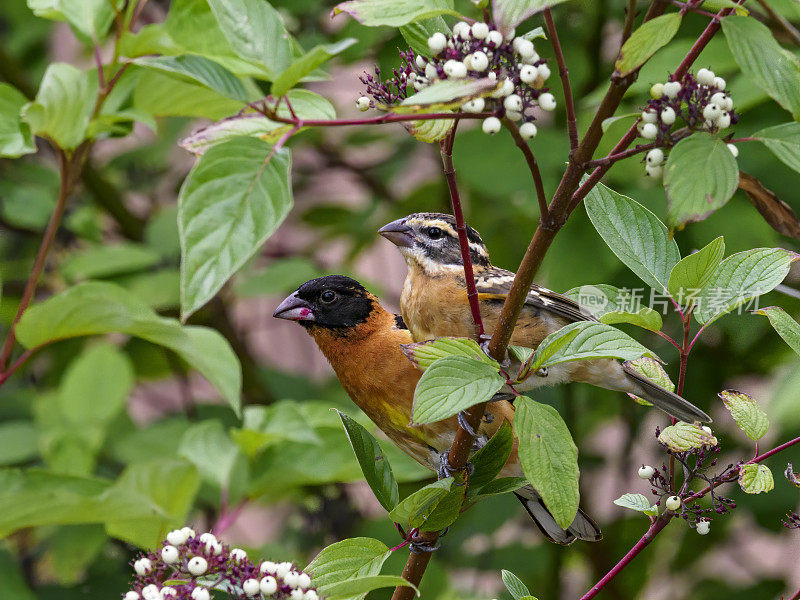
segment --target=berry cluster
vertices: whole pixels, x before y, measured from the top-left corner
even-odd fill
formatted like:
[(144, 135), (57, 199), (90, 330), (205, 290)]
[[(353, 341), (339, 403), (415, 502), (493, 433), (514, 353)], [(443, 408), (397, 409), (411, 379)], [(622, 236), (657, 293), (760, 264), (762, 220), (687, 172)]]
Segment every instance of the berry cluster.
[[(367, 73), (359, 79), (367, 86), (366, 93), (376, 101), (388, 105), (397, 103), (410, 95), (411, 89), (419, 91), (440, 80), (489, 78), (498, 82), (497, 89), (486, 98), (479, 97), (465, 102), (461, 107), (463, 111), (473, 113), (492, 112), (483, 122), (483, 131), (491, 135), (499, 131), (502, 117), (521, 122), (520, 133), (524, 139), (533, 138), (538, 130), (533, 122), (535, 106), (549, 112), (556, 108), (555, 97), (543, 86), (552, 71), (538, 54), (532, 41), (524, 36), (515, 37), (514, 31), (505, 36), (486, 23), (476, 22), (471, 25), (463, 21), (455, 25), (450, 36), (437, 31), (427, 40), (431, 57), (415, 56), (413, 51), (400, 52), (402, 67), (393, 69), (393, 77), (385, 83), (381, 81), (379, 68), (375, 68), (375, 75)], [(357, 99), (357, 107), (365, 111), (375, 104), (366, 95)]]
[[(717, 132), (727, 128), (738, 122), (738, 117), (733, 109), (733, 99), (725, 92), (726, 84), (724, 79), (715, 75), (711, 70), (703, 68), (694, 75), (688, 73), (679, 81), (670, 81), (653, 85), (650, 92), (652, 98), (642, 113), (637, 127), (641, 138), (669, 145), (674, 142), (671, 137), (675, 123), (680, 119), (690, 130)], [(666, 154), (659, 148), (655, 148), (646, 155), (646, 172), (649, 177), (660, 177)], [(727, 144), (734, 157), (738, 156), (738, 149), (732, 144)]]
[(318, 593), (313, 589), (310, 575), (297, 569), (289, 562), (275, 563), (266, 560), (257, 565), (249, 560), (246, 552), (238, 548), (231, 548), (219, 542), (212, 533), (204, 533), (199, 536), (189, 527), (170, 532), (158, 551), (148, 553), (132, 563), (136, 576), (131, 590), (124, 595), (124, 600), (211, 600), (211, 589), (221, 585), (233, 597), (242, 599), (259, 598), (282, 600), (318, 600)]
[[(665, 508), (672, 511), (685, 520), (702, 536), (710, 532), (710, 514), (723, 514), (737, 506), (732, 499), (716, 494), (715, 489), (719, 483), (735, 480), (737, 472), (733, 464), (717, 475), (710, 477), (704, 472), (717, 464), (716, 454), (720, 451), (719, 445), (696, 448), (683, 452), (674, 452), (666, 448), (667, 452), (683, 467), (684, 479), (684, 486), (677, 495), (671, 488), (666, 463), (659, 469), (644, 464), (638, 471), (638, 477), (649, 481), (652, 493), (660, 499), (656, 502), (659, 506), (663, 498)], [(710, 486), (711, 507), (703, 509), (697, 501), (687, 504), (683, 500), (692, 495), (688, 486), (696, 477)], [(713, 435), (710, 428), (702, 427), (709, 435)], [(657, 439), (660, 432), (657, 427), (656, 432)]]

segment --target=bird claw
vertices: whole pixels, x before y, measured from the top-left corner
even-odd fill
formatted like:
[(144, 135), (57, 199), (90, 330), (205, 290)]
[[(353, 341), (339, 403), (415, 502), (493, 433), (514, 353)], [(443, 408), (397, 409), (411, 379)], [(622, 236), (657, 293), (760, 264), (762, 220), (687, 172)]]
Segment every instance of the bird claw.
[[(479, 336), (479, 346), (487, 356), (493, 360), (495, 360), (493, 356), (489, 353), (489, 344), (491, 340), (492, 336), (487, 334), (483, 334)], [(506, 351), (503, 361), (500, 362), (501, 367), (505, 369), (506, 368), (510, 367), (511, 363), (510, 358)]]
[(478, 438), (478, 434), (475, 430), (469, 423), (467, 417), (466, 411), (461, 411), (457, 413), (457, 420), (460, 427), (470, 435), (474, 438)]
[(543, 378), (547, 377), (549, 373), (548, 367), (543, 367), (536, 371), (536, 375)]
[[(437, 473), (439, 479), (444, 479), (453, 476), (461, 471), (454, 469), (450, 466), (448, 458), (449, 452), (445, 451), (440, 454), (440, 464)], [(467, 462), (464, 469), (469, 477), (474, 473), (474, 464)], [(457, 482), (454, 484), (460, 486), (465, 484), (466, 482), (457, 483)]]
[[(473, 437), (472, 449), (477, 450), (485, 446), (488, 441), (485, 435), (478, 434), (468, 421), (466, 411), (457, 412), (457, 420), (460, 427)], [(483, 417), (486, 422), (490, 423), (494, 420), (494, 416), (487, 412)]]
[(428, 544), (423, 541), (411, 541), (408, 546), (410, 551), (416, 554), (419, 554), (425, 552), (433, 552), (439, 549), (442, 544), (438, 541), (433, 545)]

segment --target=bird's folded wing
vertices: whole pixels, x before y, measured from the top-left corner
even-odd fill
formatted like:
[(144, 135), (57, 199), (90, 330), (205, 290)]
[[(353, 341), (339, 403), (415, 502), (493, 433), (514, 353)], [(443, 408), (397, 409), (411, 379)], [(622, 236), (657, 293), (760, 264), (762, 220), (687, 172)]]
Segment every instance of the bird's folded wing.
[[(590, 312), (571, 299), (552, 291), (534, 284), (530, 289), (525, 304), (531, 306), (549, 311), (573, 322), (580, 321), (593, 321), (597, 320)], [(476, 275), (476, 286), (480, 300), (489, 301), (493, 300), (504, 301), (511, 287), (514, 277), (514, 273), (497, 267), (489, 267)]]

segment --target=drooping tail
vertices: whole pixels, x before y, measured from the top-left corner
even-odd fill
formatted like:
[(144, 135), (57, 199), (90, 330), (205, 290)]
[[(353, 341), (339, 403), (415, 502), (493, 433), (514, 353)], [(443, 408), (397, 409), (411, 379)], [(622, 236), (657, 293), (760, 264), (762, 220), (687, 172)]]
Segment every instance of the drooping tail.
[(538, 494), (531, 486), (526, 486), (515, 493), (536, 525), (545, 536), (552, 542), (563, 545), (569, 545), (577, 539), (594, 542), (602, 539), (602, 534), (598, 525), (580, 509), (571, 525), (565, 530), (558, 525)]
[(630, 392), (650, 402), (656, 407), (679, 420), (691, 423), (698, 421), (703, 422), (712, 422), (711, 417), (706, 413), (682, 397), (663, 388), (651, 380), (638, 373), (630, 365), (624, 364), (623, 369), (632, 388)]

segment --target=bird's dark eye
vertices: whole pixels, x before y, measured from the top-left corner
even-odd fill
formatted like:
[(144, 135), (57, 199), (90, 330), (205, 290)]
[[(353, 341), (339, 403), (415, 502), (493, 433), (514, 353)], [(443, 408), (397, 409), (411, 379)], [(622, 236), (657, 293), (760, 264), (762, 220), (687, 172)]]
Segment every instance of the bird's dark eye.
[(431, 227), (427, 229), (427, 234), (429, 238), (434, 240), (438, 239), (442, 237), (443, 233), (441, 229), (437, 227)]
[(336, 293), (330, 290), (325, 290), (327, 291), (322, 292), (320, 296), (320, 300), (325, 303), (329, 303), (333, 302), (336, 298)]

